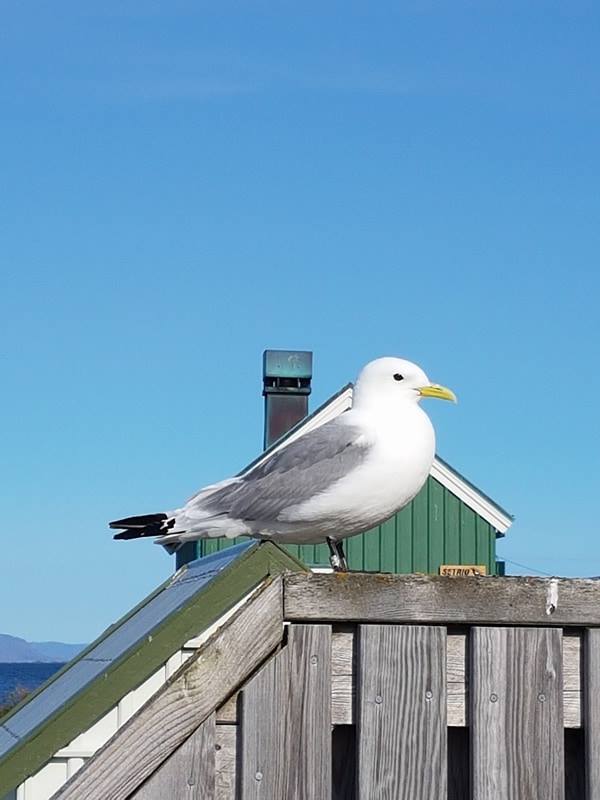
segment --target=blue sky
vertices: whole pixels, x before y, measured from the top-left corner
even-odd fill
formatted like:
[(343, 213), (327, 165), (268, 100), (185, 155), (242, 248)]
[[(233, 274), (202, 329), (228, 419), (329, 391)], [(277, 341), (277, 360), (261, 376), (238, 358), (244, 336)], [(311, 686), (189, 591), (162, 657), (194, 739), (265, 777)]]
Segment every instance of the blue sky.
[(112, 518), (174, 506), (200, 486), (239, 470), (260, 451), (262, 430), (261, 355), (264, 347), (310, 349), (315, 351), (313, 408), (355, 375), (363, 363), (379, 355), (398, 354), (419, 362), (433, 379), (456, 389), (460, 405), (428, 403), (442, 456), (517, 516), (498, 554), (546, 573), (600, 575), (599, 525), (593, 511), (599, 492), (599, 171), (600, 69), (598, 4), (541, 2), (272, 3), (120, 2), (29, 2), (4, 6), (0, 41), (2, 189), (0, 196), (0, 336), (3, 526), (0, 630), (32, 639), (89, 640), (169, 574), (173, 561), (149, 542), (113, 543), (105, 524)]

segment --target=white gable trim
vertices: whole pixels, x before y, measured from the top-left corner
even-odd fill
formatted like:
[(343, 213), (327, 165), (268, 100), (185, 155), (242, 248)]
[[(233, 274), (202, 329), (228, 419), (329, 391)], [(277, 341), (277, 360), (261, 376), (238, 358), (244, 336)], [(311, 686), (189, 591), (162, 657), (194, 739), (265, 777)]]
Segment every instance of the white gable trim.
[(436, 455), (430, 474), (434, 478), (486, 521), (501, 534), (505, 533), (511, 525), (513, 521), (512, 517), (503, 511), (440, 459)]
[[(513, 519), (489, 498), (436, 456), (431, 469), (430, 475), (449, 491), (481, 517), (500, 533), (504, 534), (512, 524)], [(283, 438), (252, 464), (248, 469), (252, 468), (263, 462), (267, 457), (285, 447), (308, 432), (317, 428), (352, 407), (353, 387), (349, 385), (346, 389), (326, 403), (317, 411), (293, 429), (291, 433)]]

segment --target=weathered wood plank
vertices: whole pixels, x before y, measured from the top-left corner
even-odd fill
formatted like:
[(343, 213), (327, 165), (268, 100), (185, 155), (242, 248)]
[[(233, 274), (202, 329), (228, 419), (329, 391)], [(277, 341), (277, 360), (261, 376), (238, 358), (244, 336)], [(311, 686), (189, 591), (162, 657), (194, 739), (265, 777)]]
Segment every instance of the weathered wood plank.
[[(332, 638), (332, 724), (337, 725), (353, 725), (356, 719), (355, 706), (355, 635), (352, 630), (340, 632), (334, 632)], [(468, 724), (468, 704), (466, 700), (468, 689), (468, 635), (464, 633), (449, 633), (447, 637), (447, 722), (449, 726), (464, 726)], [(566, 728), (578, 728), (581, 724), (581, 634), (563, 636), (563, 690), (564, 724)]]
[(266, 665), (244, 688), (242, 694), (242, 715), (241, 791), (242, 800), (270, 800), (279, 796), (291, 800), (329, 800), (331, 790), (331, 630), (329, 626), (291, 626), (287, 647)]
[(468, 685), (468, 634), (453, 634), (447, 633), (447, 715), (448, 725), (461, 727), (467, 725), (468, 710), (466, 700)]
[(347, 725), (354, 724), (356, 718), (355, 709), (356, 644), (356, 630), (353, 626), (352, 630), (341, 632), (334, 632), (332, 636), (332, 662), (331, 679), (332, 699), (331, 703), (332, 715), (332, 724), (337, 725)]
[(237, 691), (226, 700), (216, 711), (217, 723), (227, 723), (236, 724), (238, 715), (238, 703), (240, 695), (240, 691)]
[(287, 716), (289, 735), (288, 742), (286, 800), (329, 800), (331, 792), (332, 745), (331, 728), (331, 627), (324, 625), (291, 625), (289, 631), (287, 648), (290, 653), (290, 663)]
[(563, 720), (565, 728), (579, 728), (582, 723), (582, 673), (583, 669), (582, 648), (582, 634), (573, 635), (567, 628), (563, 633), (562, 648), (563, 656), (562, 660), (563, 668)]
[(415, 623), (539, 625), (544, 626), (600, 626), (600, 582), (592, 580), (554, 579), (519, 577), (451, 577), (416, 575), (394, 575), (353, 573), (288, 574), (285, 578), (284, 597), (284, 616), (289, 621), (337, 621)]
[(585, 750), (587, 800), (600, 800), (600, 629), (590, 629), (585, 632), (584, 661), (584, 700)]
[(445, 800), (447, 793), (446, 658), (446, 630), (439, 627), (363, 625), (359, 627), (358, 656), (358, 716), (357, 729), (358, 751), (357, 800)]
[(165, 798), (186, 798), (186, 800), (206, 800), (215, 796), (215, 715), (211, 714), (182, 745), (178, 747), (148, 779), (130, 796), (130, 800), (165, 800)]
[(216, 771), (215, 792), (215, 800), (236, 800), (236, 771), (238, 726), (229, 724), (216, 725), (216, 743), (215, 766)]
[(241, 705), (241, 734), (239, 760), (241, 770), (240, 787), (242, 800), (268, 800), (285, 796), (286, 767), (288, 728), (285, 711), (289, 684), (289, 650), (285, 648), (267, 663), (244, 687)]
[(268, 582), (189, 659), (148, 703), (140, 709), (86, 765), (55, 794), (54, 800), (124, 800), (144, 782), (157, 768), (257, 667), (282, 640), (283, 633), (281, 577)]
[(564, 800), (564, 735), (563, 731), (561, 631), (552, 629), (498, 628), (473, 628), (471, 645), (471, 731), (473, 800)]

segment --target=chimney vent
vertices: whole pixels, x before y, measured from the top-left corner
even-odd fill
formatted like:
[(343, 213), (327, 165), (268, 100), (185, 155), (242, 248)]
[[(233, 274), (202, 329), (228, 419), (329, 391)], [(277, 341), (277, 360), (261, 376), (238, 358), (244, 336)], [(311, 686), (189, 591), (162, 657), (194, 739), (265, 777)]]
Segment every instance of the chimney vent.
[(311, 391), (312, 367), (312, 351), (266, 350), (263, 355), (263, 394), (265, 401), (264, 447), (269, 447), (308, 414), (308, 396)]

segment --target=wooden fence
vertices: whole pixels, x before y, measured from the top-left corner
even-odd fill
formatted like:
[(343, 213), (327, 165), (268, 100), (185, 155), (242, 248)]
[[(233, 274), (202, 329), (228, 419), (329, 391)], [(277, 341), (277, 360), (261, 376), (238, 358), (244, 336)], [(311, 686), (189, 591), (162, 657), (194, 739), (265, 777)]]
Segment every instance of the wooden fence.
[[(600, 800), (600, 587), (598, 582), (501, 578), (442, 578), (407, 576), (294, 574), (284, 576), (280, 612), (285, 631), (280, 644), (224, 702), (203, 717), (202, 724), (132, 793), (118, 795), (143, 800), (173, 797), (243, 800)], [(180, 692), (172, 702), (173, 726), (184, 707)], [(268, 622), (262, 611), (253, 618), (257, 633)], [(243, 647), (229, 652), (231, 661), (244, 662)], [(161, 745), (161, 730), (152, 734), (155, 748)], [(87, 797), (83, 789), (64, 797)]]

